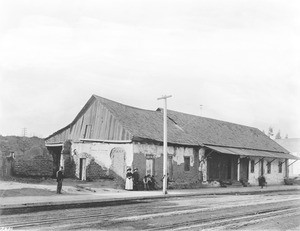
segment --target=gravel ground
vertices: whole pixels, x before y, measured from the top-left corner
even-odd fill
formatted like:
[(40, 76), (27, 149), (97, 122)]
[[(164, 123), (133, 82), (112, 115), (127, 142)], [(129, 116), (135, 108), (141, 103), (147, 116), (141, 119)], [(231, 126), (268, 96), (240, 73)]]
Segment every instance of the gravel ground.
[[(48, 196), (53, 195), (56, 190), (56, 179), (41, 179), (21, 178), (19, 179), (9, 179), (12, 181), (0, 181), (0, 197), (30, 196)], [(84, 182), (77, 180), (69, 179), (65, 179), (63, 183), (63, 191), (68, 194), (80, 193), (84, 192), (85, 193), (91, 193), (95, 191), (116, 191), (118, 190), (113, 181), (109, 180), (104, 180), (92, 182)]]

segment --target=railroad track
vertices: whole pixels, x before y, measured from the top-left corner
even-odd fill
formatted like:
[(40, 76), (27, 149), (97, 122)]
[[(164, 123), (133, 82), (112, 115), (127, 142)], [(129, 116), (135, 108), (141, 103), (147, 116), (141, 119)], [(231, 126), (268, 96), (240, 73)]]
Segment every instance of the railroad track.
[[(80, 223), (80, 221), (84, 222), (87, 220), (92, 223), (108, 222), (108, 221), (117, 219), (122, 218), (114, 213), (106, 213), (107, 209), (100, 210), (98, 209), (90, 209), (88, 213), (93, 215), (89, 215), (85, 212), (77, 212), (76, 215), (70, 215), (63, 217), (59, 217), (55, 216), (52, 218), (47, 218), (46, 214), (41, 217), (33, 217), (33, 220), (27, 221), (20, 221), (14, 222), (6, 221), (5, 219), (1, 219), (1, 223), (0, 227), (1, 229), (1, 225), (7, 228), (18, 229), (22, 229), (34, 227), (38, 227), (65, 222), (75, 221), (76, 223)], [(137, 215), (142, 212), (144, 214), (150, 211), (144, 207), (137, 212), (129, 214), (132, 215)], [(126, 213), (126, 209), (123, 208), (118, 210), (119, 213)], [(26, 218), (30, 218), (32, 217), (27, 215), (22, 217), (21, 220), (26, 220)], [(165, 211), (169, 211), (173, 210), (173, 208), (166, 208)], [(11, 215), (4, 215), (7, 217), (11, 217)], [(158, 212), (159, 209), (157, 209), (153, 212)], [(69, 212), (72, 210), (68, 210)]]
[[(57, 216), (47, 217), (47, 213), (40, 214), (33, 218), (30, 216), (21, 218), (24, 221), (17, 221), (1, 219), (2, 226), (7, 228), (16, 229), (37, 229), (41, 229), (45, 230), (52, 227), (58, 227), (58, 230), (65, 228), (68, 229), (83, 227), (88, 224), (97, 227), (106, 227), (109, 229), (110, 225), (126, 224), (163, 217), (175, 220), (172, 224), (166, 225), (155, 224), (151, 228), (151, 224), (147, 226), (146, 230), (169, 230), (206, 229), (222, 227), (226, 228), (243, 226), (254, 222), (260, 222), (265, 219), (293, 215), (299, 215), (299, 203), (294, 203), (300, 199), (298, 197), (296, 200), (286, 199), (275, 205), (269, 202), (259, 205), (261, 209), (253, 208), (252, 210), (250, 206), (258, 206), (248, 204), (232, 206), (232, 204), (225, 206), (215, 205), (209, 208), (198, 208), (178, 207), (176, 212), (173, 207), (155, 207), (149, 210), (144, 206), (137, 209), (133, 206), (121, 207), (110, 213), (107, 209), (91, 209), (87, 211), (77, 211), (76, 215)], [(176, 221), (176, 216), (185, 216), (196, 215), (197, 219), (180, 222)], [(235, 213), (231, 215), (228, 209), (234, 209)], [(222, 212), (217, 215), (213, 214), (218, 210)], [(203, 215), (211, 214), (211, 216), (203, 216)], [(126, 212), (129, 208), (130, 213)], [(162, 216), (163, 212), (166, 215)], [(14, 219), (18, 218), (17, 215)], [(11, 216), (5, 216), (8, 218)]]
[(166, 230), (178, 231), (185, 230), (207, 230), (205, 231), (214, 230), (223, 230), (228, 229), (232, 230), (235, 229), (240, 228), (247, 225), (265, 221), (265, 220), (277, 218), (282, 218), (283, 216), (287, 216), (300, 215), (299, 208), (284, 208), (279, 210), (273, 211), (275, 210), (264, 210), (254, 213), (248, 213), (241, 216), (239, 215), (235, 215), (233, 216), (229, 215), (222, 217), (213, 218), (205, 219), (199, 219), (181, 223), (177, 223), (169, 225), (164, 225), (146, 229), (147, 231)]

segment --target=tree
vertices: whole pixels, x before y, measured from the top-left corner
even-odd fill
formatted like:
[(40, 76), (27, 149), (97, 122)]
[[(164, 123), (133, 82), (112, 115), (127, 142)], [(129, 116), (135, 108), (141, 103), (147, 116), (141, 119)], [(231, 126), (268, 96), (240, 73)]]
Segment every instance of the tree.
[(276, 135), (275, 138), (276, 139), (281, 139), (281, 137), (280, 130), (279, 130)]
[(271, 138), (274, 136), (273, 129), (272, 127), (269, 127), (268, 136)]
[(17, 145), (19, 149), (23, 154), (30, 149), (32, 145), (30, 143), (28, 138), (24, 137), (20, 138), (22, 137), (17, 137)]

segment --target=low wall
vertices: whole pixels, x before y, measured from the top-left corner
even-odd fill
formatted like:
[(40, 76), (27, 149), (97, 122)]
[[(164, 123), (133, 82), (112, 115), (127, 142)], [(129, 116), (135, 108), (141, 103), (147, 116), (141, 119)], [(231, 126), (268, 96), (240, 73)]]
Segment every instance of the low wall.
[(14, 173), (15, 175), (24, 176), (42, 176), (49, 177), (52, 175), (53, 169), (53, 162), (52, 157), (48, 152), (46, 148), (38, 147), (34, 147), (22, 154), (15, 157), (14, 164)]

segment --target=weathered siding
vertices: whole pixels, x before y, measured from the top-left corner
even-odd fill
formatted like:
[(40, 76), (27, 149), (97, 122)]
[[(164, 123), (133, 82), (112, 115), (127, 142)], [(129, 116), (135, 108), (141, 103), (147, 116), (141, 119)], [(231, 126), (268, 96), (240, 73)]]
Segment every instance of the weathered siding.
[(115, 140), (131, 140), (131, 135), (117, 120), (110, 112), (110, 111), (99, 102), (94, 100), (91, 105), (87, 109), (71, 126), (64, 129), (51, 137), (47, 139), (47, 143), (52, 143), (63, 142), (69, 139), (76, 141), (83, 138), (90, 139)]
[[(125, 130), (112, 114), (98, 101), (94, 101), (90, 107), (87, 110), (80, 118), (72, 127), (72, 131), (70, 137), (73, 140), (77, 140), (81, 138), (93, 139), (114, 140), (130, 140), (131, 136), (129, 132)], [(89, 129), (88, 134), (84, 137), (86, 126), (90, 126)]]
[(64, 129), (60, 132), (59, 132), (55, 135), (51, 136), (50, 138), (45, 141), (48, 143), (58, 143), (63, 142), (69, 139), (70, 133), (70, 128), (66, 128)]

